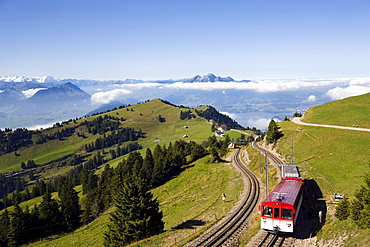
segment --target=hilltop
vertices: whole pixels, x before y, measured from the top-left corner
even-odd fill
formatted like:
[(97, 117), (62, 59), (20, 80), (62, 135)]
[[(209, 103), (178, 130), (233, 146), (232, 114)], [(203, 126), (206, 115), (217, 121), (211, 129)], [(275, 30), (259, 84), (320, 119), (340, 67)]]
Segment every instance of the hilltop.
[(370, 113), (370, 93), (368, 93), (363, 95), (350, 97), (340, 100), (334, 101), (321, 105), (309, 108), (305, 114), (303, 120), (308, 123), (323, 124), (346, 126), (352, 127), (354, 125), (361, 128), (370, 128), (370, 123), (369, 119)]
[[(36, 130), (37, 131), (18, 130), (24, 137), (22, 146), (9, 149), (0, 150), (1, 157), (3, 162), (0, 165), (0, 172), (4, 173), (11, 170), (20, 170), (21, 163), (29, 160), (33, 160), (38, 164), (43, 164), (77, 152), (82, 146), (95, 141), (100, 136), (90, 132), (85, 123), (101, 118), (104, 124), (114, 124), (116, 129), (129, 128), (134, 128), (136, 132), (141, 132), (145, 138), (139, 138), (138, 143), (144, 147), (153, 147), (157, 142), (166, 143), (182, 139), (186, 136), (186, 140), (201, 141), (209, 137), (212, 133), (211, 126), (207, 120), (212, 118), (218, 121), (219, 125), (224, 124), (234, 128), (243, 128), (235, 122), (235, 121), (224, 115), (217, 112), (214, 108), (205, 106), (193, 109), (173, 105), (165, 101), (159, 99), (155, 99), (147, 102), (125, 107), (115, 108), (114, 110), (79, 119), (73, 119), (60, 123), (56, 123), (52, 128)], [(208, 115), (203, 118), (198, 114), (209, 108), (212, 109), (213, 114), (210, 118)], [(181, 112), (190, 112), (192, 116), (184, 120), (180, 119)], [(111, 133), (109, 129), (102, 132)], [(185, 124), (187, 128), (183, 128)]]

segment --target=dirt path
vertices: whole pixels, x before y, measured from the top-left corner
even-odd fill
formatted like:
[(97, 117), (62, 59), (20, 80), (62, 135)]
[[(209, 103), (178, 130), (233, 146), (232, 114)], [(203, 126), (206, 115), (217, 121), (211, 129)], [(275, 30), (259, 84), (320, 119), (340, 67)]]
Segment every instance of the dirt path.
[(370, 129), (362, 128), (350, 127), (340, 126), (330, 125), (318, 124), (314, 124), (302, 122), (300, 117), (293, 117), (291, 121), (297, 124), (304, 125), (314, 126), (321, 127), (334, 128), (341, 129), (352, 130), (361, 131), (365, 131), (370, 132)]

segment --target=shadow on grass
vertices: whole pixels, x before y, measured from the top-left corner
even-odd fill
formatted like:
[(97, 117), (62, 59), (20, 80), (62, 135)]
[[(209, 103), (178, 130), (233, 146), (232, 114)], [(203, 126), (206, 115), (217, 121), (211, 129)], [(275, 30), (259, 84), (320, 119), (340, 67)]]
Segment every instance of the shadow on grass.
[(194, 229), (194, 226), (201, 226), (206, 224), (206, 222), (205, 221), (197, 220), (189, 220), (185, 222), (184, 222), (181, 224), (173, 228), (174, 229)]
[(327, 210), (326, 201), (319, 198), (323, 198), (322, 192), (315, 180), (311, 179), (304, 180), (303, 194), (303, 198), (301, 208), (297, 220), (295, 227), (294, 233), (291, 235), (295, 238), (300, 239), (305, 239), (313, 237), (321, 228), (324, 223)]

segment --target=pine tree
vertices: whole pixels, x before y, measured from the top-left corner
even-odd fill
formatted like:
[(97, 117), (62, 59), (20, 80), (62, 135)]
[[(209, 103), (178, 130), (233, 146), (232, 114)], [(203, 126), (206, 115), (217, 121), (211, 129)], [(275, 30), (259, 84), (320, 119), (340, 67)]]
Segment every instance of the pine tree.
[(160, 233), (164, 227), (164, 223), (162, 220), (163, 215), (159, 210), (157, 200), (153, 199), (153, 195), (149, 190), (145, 180), (137, 173), (140, 169), (134, 167), (126, 174), (120, 174), (119, 178), (120, 182), (114, 198), (116, 209), (111, 215), (108, 230), (105, 234), (105, 246), (119, 246), (151, 236)]
[(23, 243), (25, 242), (24, 236), (20, 233), (26, 229), (26, 218), (22, 210), (18, 204), (14, 204), (14, 210), (11, 215), (12, 216), (10, 221), (7, 238), (8, 238), (8, 246), (11, 247), (19, 246)]
[(6, 208), (2, 214), (1, 213), (0, 220), (0, 246), (7, 246), (8, 240), (8, 234), (10, 226), (10, 221), (9, 212)]
[(351, 217), (354, 221), (355, 219), (356, 224), (362, 228), (370, 228), (370, 174), (366, 174), (365, 177), (365, 185), (362, 185), (360, 189), (356, 192), (355, 197), (356, 197), (353, 201), (351, 205)]
[(280, 138), (281, 132), (280, 134), (279, 129), (275, 121), (272, 119), (269, 124), (268, 129), (268, 131), (266, 133), (266, 139), (268, 143), (272, 143), (276, 141), (276, 140)]
[(79, 219), (80, 211), (79, 198), (77, 192), (74, 190), (72, 182), (68, 179), (63, 185), (58, 193), (59, 197), (61, 201), (60, 205), (61, 211), (62, 216), (63, 214), (63, 222), (65, 226), (67, 231), (69, 231), (73, 229), (79, 225)]
[(42, 200), (39, 206), (40, 222), (42, 226), (45, 226), (44, 231), (46, 235), (58, 232), (61, 228), (62, 216), (60, 211), (58, 202), (54, 199), (52, 199), (49, 189), (48, 188), (42, 198)]
[(348, 200), (348, 198), (344, 198), (338, 205), (334, 214), (339, 220), (344, 220), (348, 218), (350, 214), (350, 207), (349, 209), (350, 204)]
[(143, 167), (144, 177), (149, 184), (151, 184), (152, 179), (152, 175), (154, 167), (154, 159), (150, 148), (147, 148), (146, 151), (146, 155), (143, 161)]

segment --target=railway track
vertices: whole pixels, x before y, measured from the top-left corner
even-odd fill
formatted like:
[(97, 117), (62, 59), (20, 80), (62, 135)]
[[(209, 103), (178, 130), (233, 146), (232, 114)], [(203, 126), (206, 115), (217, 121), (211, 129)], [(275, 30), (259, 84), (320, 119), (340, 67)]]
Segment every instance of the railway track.
[(234, 155), (233, 160), (234, 165), (240, 170), (245, 179), (246, 185), (246, 189), (248, 192), (240, 202), (239, 206), (231, 213), (229, 213), (229, 217), (226, 217), (195, 240), (185, 246), (191, 247), (194, 246), (238, 246), (240, 239), (241, 232), (246, 229), (249, 222), (249, 218), (255, 210), (261, 195), (259, 183), (257, 178), (243, 163), (240, 158), (240, 149), (237, 149)]
[[(286, 236), (276, 235), (260, 230), (259, 237), (247, 246), (269, 247), (287, 247), (294, 246), (295, 239), (291, 237)], [(261, 147), (255, 142), (252, 142), (252, 147), (258, 151), (266, 155), (266, 153), (267, 153), (269, 161), (275, 164), (284, 164), (285, 162), (281, 159), (271, 152)]]
[(276, 156), (276, 155), (269, 151), (259, 146), (256, 142), (252, 142), (252, 147), (262, 153), (265, 154), (267, 153), (268, 155), (269, 160), (275, 164), (285, 164), (285, 162), (281, 159)]

